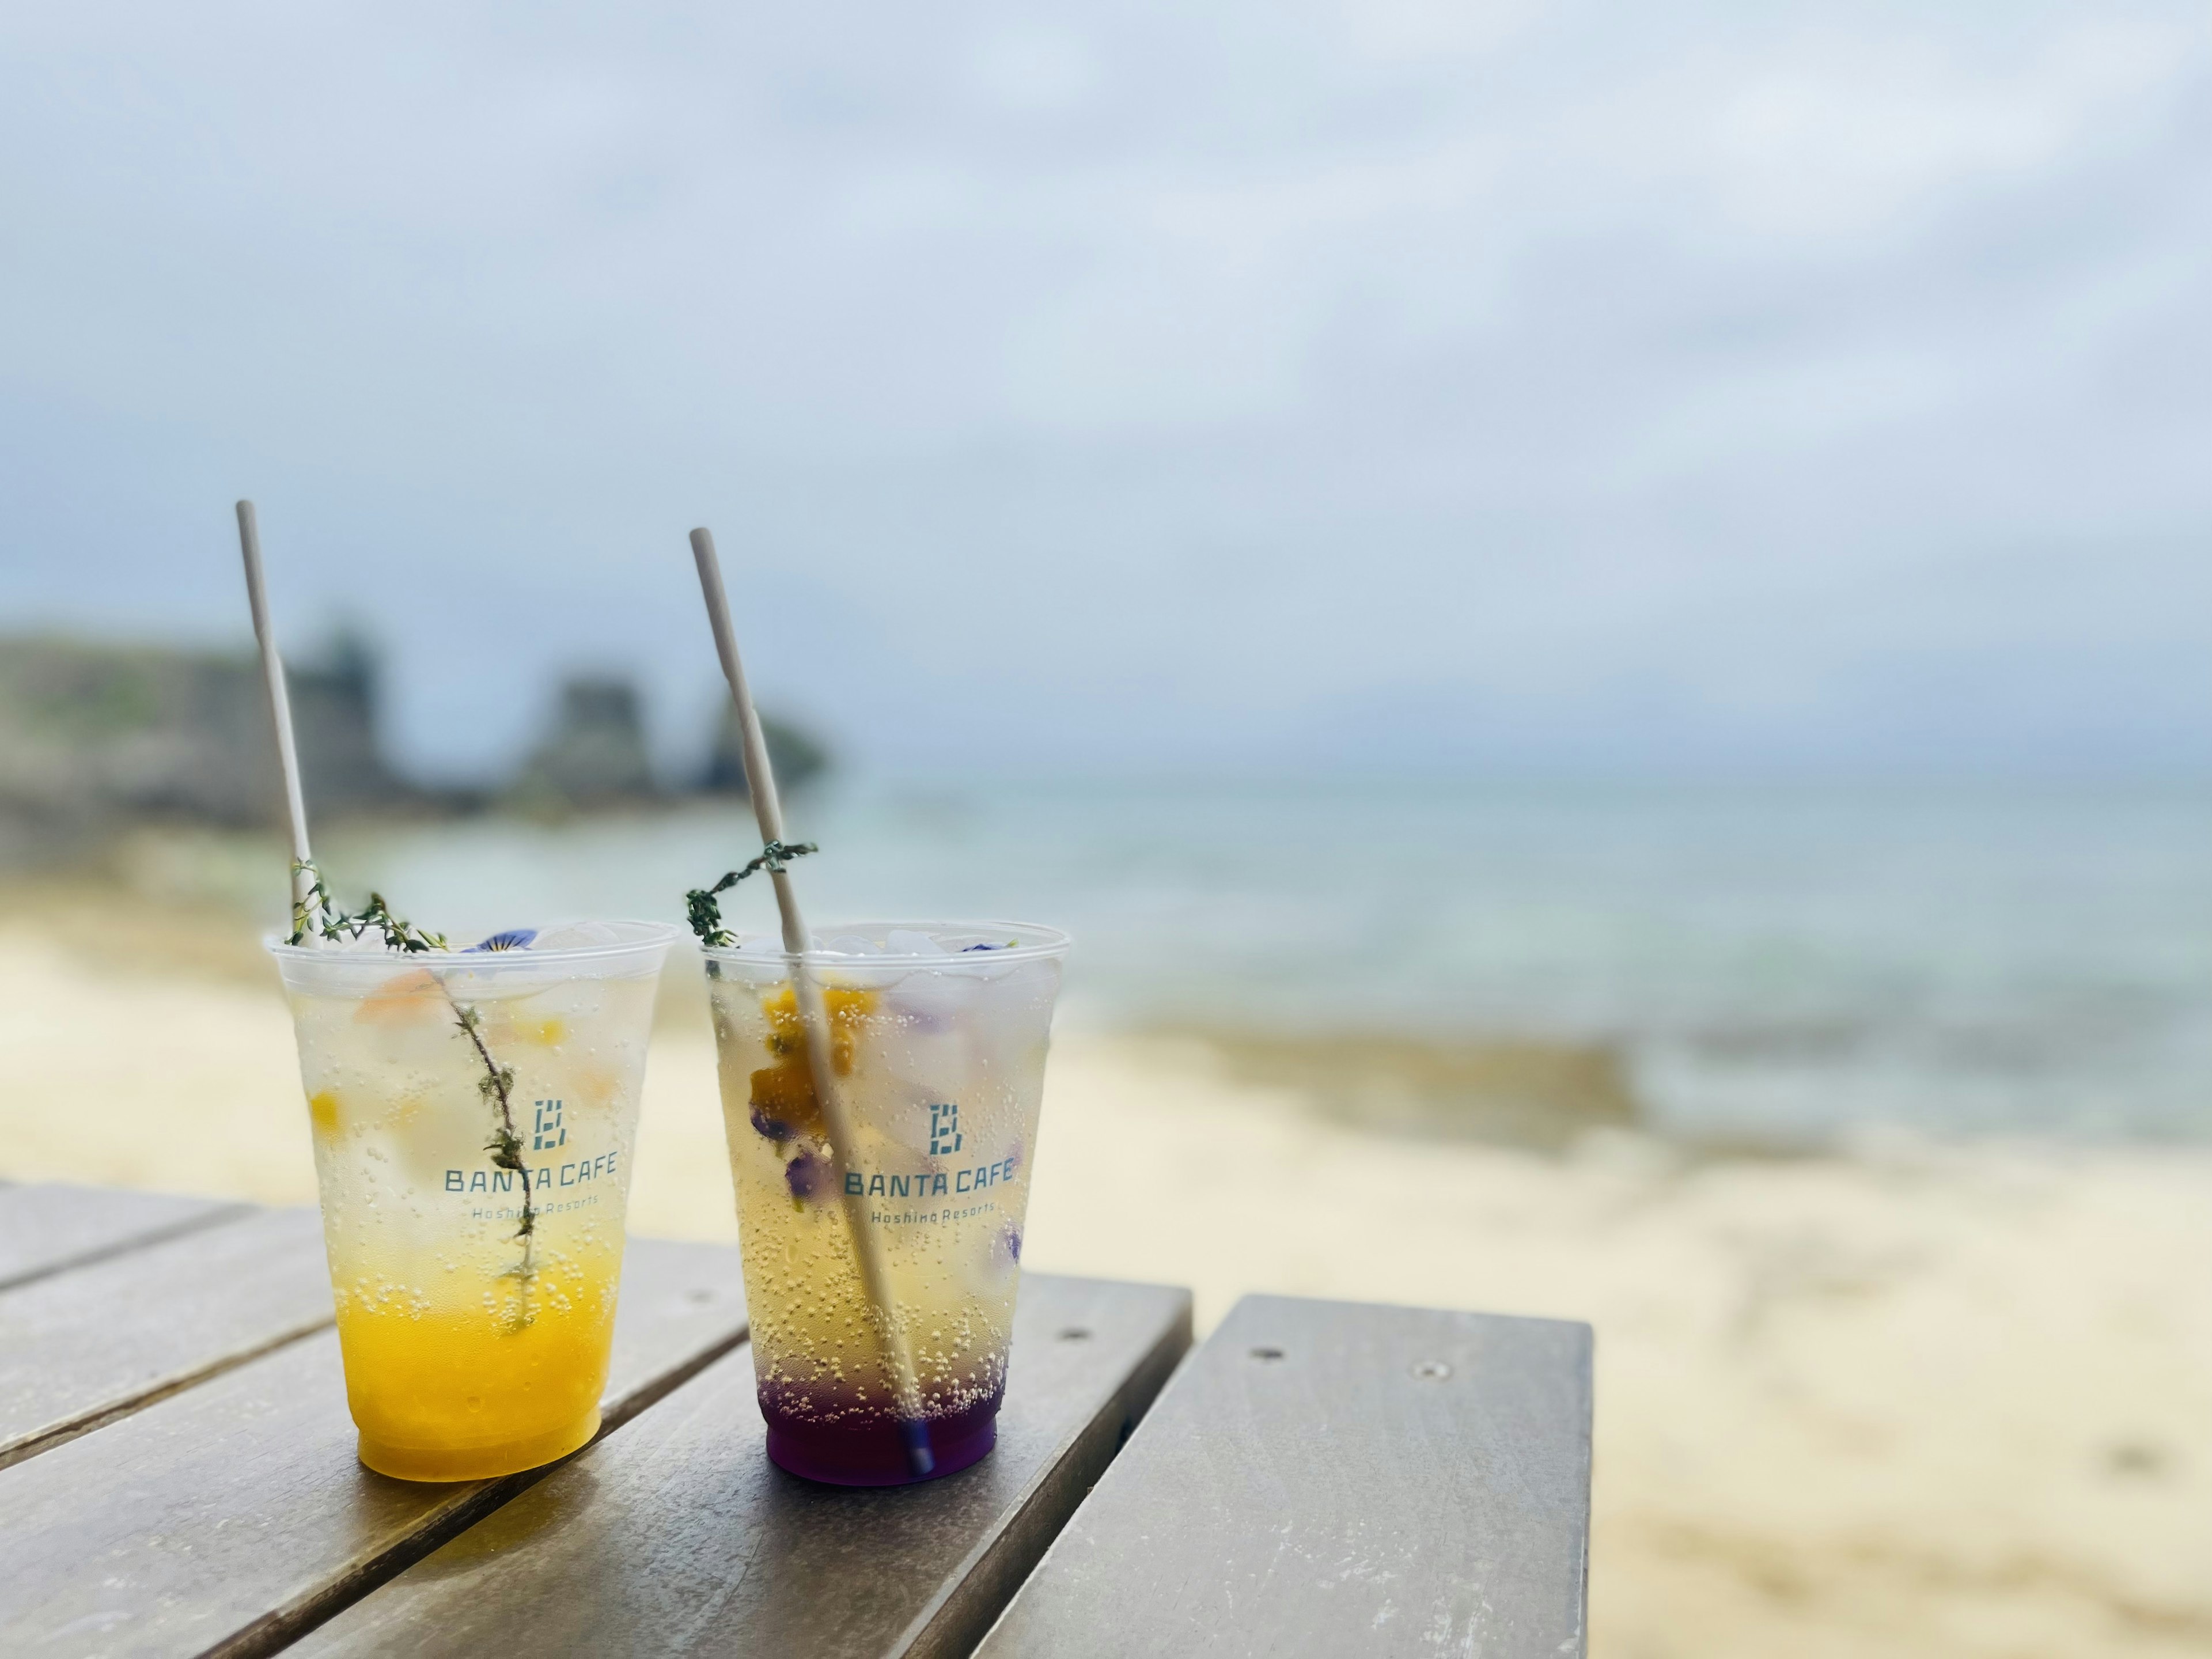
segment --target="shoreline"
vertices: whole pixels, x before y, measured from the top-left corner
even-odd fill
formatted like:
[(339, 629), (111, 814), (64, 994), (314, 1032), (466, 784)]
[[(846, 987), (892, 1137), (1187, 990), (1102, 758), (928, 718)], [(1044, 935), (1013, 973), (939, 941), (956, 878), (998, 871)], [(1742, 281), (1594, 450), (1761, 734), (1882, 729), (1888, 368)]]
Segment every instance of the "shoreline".
[[(1247, 1291), (1389, 1301), (1591, 1321), (1599, 1334), (1591, 1652), (1620, 1659), (1745, 1655), (2207, 1655), (2212, 1640), (2212, 1148), (1923, 1142), (1875, 1136), (1842, 1152), (1775, 1159), (1708, 1156), (1620, 1126), (1587, 1130), (1559, 1152), (1384, 1133), (1191, 1037), (1072, 1036), (1054, 1046), (1024, 1258), (1033, 1269), (1191, 1285), (1204, 1328)], [(174, 945), (119, 953), (57, 938), (60, 911), (0, 919), (0, 1036), (14, 1064), (0, 1107), (0, 1177), (137, 1186), (279, 1203), (313, 1203), (313, 1175), (289, 1018), (265, 963), (177, 919)], [(735, 1241), (708, 1031), (678, 988), (653, 1033), (630, 1209), (635, 1232)], [(78, 911), (76, 940), (115, 936)]]

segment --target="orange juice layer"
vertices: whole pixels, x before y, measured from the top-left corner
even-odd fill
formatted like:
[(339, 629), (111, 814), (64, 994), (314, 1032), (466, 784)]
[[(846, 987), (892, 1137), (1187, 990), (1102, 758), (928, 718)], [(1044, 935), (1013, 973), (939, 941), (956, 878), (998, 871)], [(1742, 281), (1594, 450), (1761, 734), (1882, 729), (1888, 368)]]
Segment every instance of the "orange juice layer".
[(380, 1472), (413, 1480), (465, 1480), (533, 1468), (575, 1449), (595, 1433), (609, 1361), (614, 1297), (609, 1294), (536, 1308), (526, 1327), (481, 1308), (412, 1314), (341, 1306), (337, 1320), (350, 1407), (361, 1432), (362, 1461)]

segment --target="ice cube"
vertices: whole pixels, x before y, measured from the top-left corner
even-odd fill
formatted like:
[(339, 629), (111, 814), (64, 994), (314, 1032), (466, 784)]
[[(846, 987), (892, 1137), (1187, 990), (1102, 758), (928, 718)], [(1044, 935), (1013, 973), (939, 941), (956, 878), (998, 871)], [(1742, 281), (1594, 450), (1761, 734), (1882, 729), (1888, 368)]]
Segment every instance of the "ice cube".
[(923, 1030), (937, 1031), (949, 1030), (963, 1008), (973, 999), (973, 981), (956, 974), (920, 970), (902, 975), (885, 993), (885, 1010), (901, 1021)]
[(635, 942), (636, 934), (617, 924), (595, 921), (580, 921), (547, 928), (538, 933), (530, 948), (538, 951), (575, 949)]

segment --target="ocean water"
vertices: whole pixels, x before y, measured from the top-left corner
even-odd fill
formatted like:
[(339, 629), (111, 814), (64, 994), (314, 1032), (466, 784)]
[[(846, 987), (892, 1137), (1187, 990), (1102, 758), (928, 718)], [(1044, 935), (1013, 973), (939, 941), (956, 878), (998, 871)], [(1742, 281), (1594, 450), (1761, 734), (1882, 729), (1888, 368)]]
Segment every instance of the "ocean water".
[[(1286, 1054), (1330, 1075), (1422, 1096), (1410, 1118), (1443, 1133), (1502, 1089), (1540, 1112), (1633, 1119), (1680, 1138), (1789, 1147), (1826, 1143), (1869, 1126), (1905, 1126), (1930, 1133), (2202, 1139), (2212, 1135), (2212, 792), (2166, 789), (1275, 787), (980, 783), (842, 787), (793, 804), (792, 831), (823, 847), (799, 867), (811, 921), (869, 916), (998, 917), (1052, 922), (1076, 934), (1064, 1018), (1073, 1027), (1211, 1034), (1230, 1052)], [(681, 918), (681, 897), (757, 849), (748, 814), (735, 805), (544, 826), (491, 819), (331, 837), (323, 862), (347, 896), (376, 883), (404, 912), (457, 933), (588, 914)], [(772, 896), (754, 881), (727, 901), (737, 926), (772, 927)]]

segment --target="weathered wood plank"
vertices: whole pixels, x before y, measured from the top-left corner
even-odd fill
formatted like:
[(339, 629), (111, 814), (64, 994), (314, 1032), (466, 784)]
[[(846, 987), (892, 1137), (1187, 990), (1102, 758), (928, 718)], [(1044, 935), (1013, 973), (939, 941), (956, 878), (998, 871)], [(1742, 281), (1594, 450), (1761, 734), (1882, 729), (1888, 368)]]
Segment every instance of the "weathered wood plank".
[[(386, 1480), (358, 1465), (334, 1332), (277, 1351), (0, 1474), (0, 1652), (102, 1656), (264, 1654), (416, 1559), (537, 1478), (429, 1486)], [(728, 1248), (634, 1241), (629, 1247), (605, 1408), (610, 1426), (624, 1422), (742, 1340), (745, 1323), (738, 1254)]]
[(816, 1486), (768, 1463), (749, 1350), (732, 1354), (631, 1425), (307, 1638), (299, 1655), (481, 1654), (526, 1644), (532, 1656), (803, 1655), (808, 1657), (965, 1655), (1152, 1398), (1189, 1340), (1189, 1296), (1180, 1290), (1035, 1276), (1024, 1279), (998, 1449), (975, 1467), (943, 1480), (885, 1492)]
[(201, 1227), (244, 1217), (250, 1210), (244, 1205), (175, 1195), (53, 1184), (0, 1185), (0, 1291), (131, 1248), (141, 1247)]
[(1496, 1659), (1583, 1654), (1592, 1401), (1590, 1328), (1582, 1324), (1270, 1297), (1247, 1297), (1185, 1368), (993, 1628), (977, 1659), (1159, 1656), (1479, 1655)]
[(331, 1322), (332, 1306), (318, 1217), (312, 1210), (265, 1211), (40, 1279), (0, 1294), (0, 1468), (29, 1456), (165, 1394)]

